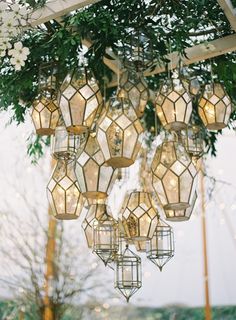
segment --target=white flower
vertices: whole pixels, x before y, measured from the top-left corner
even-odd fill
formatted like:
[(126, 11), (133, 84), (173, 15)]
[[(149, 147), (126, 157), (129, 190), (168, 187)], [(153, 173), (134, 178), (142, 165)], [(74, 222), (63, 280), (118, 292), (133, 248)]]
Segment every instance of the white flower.
[(7, 36), (8, 32), (7, 28), (3, 25), (1, 26), (0, 27), (0, 38), (5, 38)]
[(6, 50), (11, 48), (11, 45), (8, 38), (0, 38), (0, 50)]
[(6, 55), (6, 50), (5, 50), (1, 48), (0, 51), (0, 57), (5, 57)]
[(25, 25), (25, 19), (27, 15), (27, 9), (25, 7), (21, 7), (17, 4), (14, 4), (11, 6), (11, 10), (13, 14), (15, 19), (17, 19), (20, 25)]
[(25, 66), (25, 61), (20, 57), (12, 57), (10, 60), (11, 64), (13, 65), (15, 70), (17, 71), (21, 70), (22, 67)]
[(8, 29), (8, 35), (11, 39), (12, 38), (18, 35), (18, 34), (20, 30), (16, 27), (14, 28)]
[(0, 14), (4, 12), (8, 9), (8, 4), (5, 2), (0, 2)]
[(14, 48), (13, 49), (9, 51), (9, 55), (13, 57), (14, 58), (19, 58), (24, 61), (27, 60), (27, 56), (28, 56), (30, 52), (28, 48), (27, 47), (23, 47), (23, 46), (22, 42), (18, 42), (14, 44)]

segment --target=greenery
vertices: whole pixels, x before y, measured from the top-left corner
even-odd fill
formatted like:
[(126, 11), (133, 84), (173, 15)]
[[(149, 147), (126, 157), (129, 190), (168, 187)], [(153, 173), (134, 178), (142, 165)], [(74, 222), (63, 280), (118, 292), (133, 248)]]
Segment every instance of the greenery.
[[(178, 50), (180, 58), (186, 56), (185, 49), (203, 41), (207, 42), (228, 35), (232, 33), (230, 26), (222, 10), (215, 0), (178, 1), (174, 0), (145, 1), (141, 0), (104, 0), (64, 17), (64, 23), (60, 24), (56, 21), (47, 22), (44, 26), (26, 30), (18, 37), (30, 50), (30, 56), (24, 68), (20, 71), (16, 72), (10, 64), (8, 56), (0, 59), (0, 110), (13, 110), (13, 115), (11, 120), (20, 123), (24, 121), (27, 112), (38, 93), (38, 77), (40, 64), (50, 61), (57, 61), (61, 80), (67, 72), (78, 65), (83, 39), (88, 39), (93, 43), (86, 54), (89, 64), (103, 88), (105, 78), (111, 79), (113, 73), (103, 64), (103, 57), (112, 58), (106, 54), (106, 48), (110, 46), (116, 55), (122, 56), (122, 44), (127, 44), (131, 31), (140, 31), (144, 33), (152, 50), (152, 57), (156, 63), (167, 63), (166, 54)], [(211, 62), (205, 61), (190, 66), (190, 74), (198, 77), (202, 85), (211, 80), (210, 63), (215, 78), (224, 84), (235, 105), (236, 99), (236, 53), (231, 53), (214, 58)], [(43, 152), (43, 147), (49, 143), (42, 138), (38, 137), (30, 143), (29, 154), (35, 156), (35, 161)], [(153, 131), (155, 115), (151, 101), (145, 111), (144, 122), (145, 126), (149, 131)], [(208, 151), (215, 155), (217, 137), (221, 132), (209, 132), (205, 130), (205, 139), (208, 146)], [(151, 89), (157, 90), (160, 81), (168, 76), (167, 72), (162, 74), (148, 77), (148, 81)], [(35, 8), (44, 4), (45, 0), (28, 0), (23, 2)], [(196, 111), (197, 105), (196, 100), (194, 104), (196, 121), (201, 123)], [(231, 123), (236, 117), (235, 109), (231, 117)], [(114, 88), (107, 91), (108, 95), (114, 93)]]

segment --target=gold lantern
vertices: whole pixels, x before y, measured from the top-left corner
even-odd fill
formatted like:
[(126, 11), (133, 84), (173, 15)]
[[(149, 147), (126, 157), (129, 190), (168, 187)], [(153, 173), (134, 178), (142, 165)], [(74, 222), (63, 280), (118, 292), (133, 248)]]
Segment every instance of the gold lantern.
[(84, 231), (87, 242), (89, 248), (92, 248), (93, 244), (93, 224), (96, 220), (97, 222), (103, 214), (106, 213), (106, 205), (104, 204), (94, 204), (90, 206), (87, 214), (83, 222), (82, 223), (82, 227)]
[(114, 168), (127, 167), (133, 164), (141, 147), (141, 141), (143, 129), (134, 109), (129, 100), (122, 98), (117, 98), (115, 97), (110, 99), (108, 110), (101, 117), (98, 122), (97, 131), (97, 139), (104, 156), (106, 163)]
[(195, 193), (197, 181), (197, 171), (190, 157), (181, 143), (174, 141), (164, 141), (157, 149), (153, 159), (151, 167), (153, 175), (152, 178), (152, 183), (158, 199), (165, 210), (185, 210), (191, 205)]
[(109, 192), (115, 181), (116, 176), (115, 173), (115, 169), (114, 169), (106, 164), (103, 154), (98, 144), (96, 137), (90, 134), (86, 140), (80, 146), (78, 150), (76, 162), (75, 171), (80, 189), (84, 197), (89, 198), (99, 199), (107, 197)]
[(157, 94), (155, 102), (156, 108), (156, 112), (163, 126), (167, 130), (174, 130), (176, 131), (180, 130), (185, 129), (190, 119), (192, 111), (192, 102), (191, 97), (188, 91), (184, 87), (183, 83), (178, 79), (167, 79), (161, 86)]
[(124, 202), (123, 208), (124, 208), (122, 215), (122, 223), (124, 227), (126, 236), (134, 241), (144, 241), (153, 237), (154, 232), (157, 225), (157, 214), (152, 204), (151, 193), (136, 191), (127, 196)]
[(137, 73), (138, 72), (129, 71), (125, 70), (122, 74), (120, 81), (120, 89), (118, 93), (118, 96), (123, 97), (130, 100), (130, 101), (136, 112), (138, 117), (142, 117), (146, 106), (149, 99), (149, 91), (148, 86), (141, 74)]
[(47, 192), (48, 198), (52, 211), (53, 215), (58, 219), (65, 220), (77, 219), (79, 216), (83, 208), (84, 201), (78, 187), (77, 182), (74, 171), (74, 163), (63, 160), (58, 160), (47, 187)]
[(123, 253), (117, 256), (116, 264), (115, 281), (115, 288), (121, 292), (128, 302), (131, 296), (137, 292), (141, 288), (142, 284), (141, 271), (141, 261), (140, 257), (135, 254), (131, 251), (127, 245)]
[(93, 224), (93, 250), (100, 258), (106, 266), (110, 262), (114, 260), (114, 256), (116, 256), (119, 247), (118, 236), (118, 223), (107, 211), (102, 214), (99, 219), (95, 220)]
[(194, 125), (189, 125), (185, 131), (181, 131), (181, 139), (183, 144), (186, 149), (187, 152), (193, 157), (199, 158), (203, 155), (204, 151), (204, 137), (202, 129), (198, 126), (193, 124)]
[(159, 268), (161, 272), (163, 267), (174, 255), (174, 237), (172, 228), (162, 220), (159, 218), (157, 227), (155, 231), (154, 235), (152, 239), (147, 241), (147, 258), (159, 267)]
[(94, 121), (96, 114), (98, 110), (102, 105), (103, 101), (102, 96), (95, 78), (90, 71), (86, 68), (81, 67), (68, 74), (61, 86), (59, 91), (58, 98), (58, 104), (60, 108), (67, 130), (72, 133), (76, 134), (80, 134), (88, 130), (91, 126)]
[(207, 129), (212, 130), (219, 130), (224, 128), (227, 126), (232, 111), (232, 107), (231, 100), (224, 88), (220, 83), (214, 83), (205, 85), (204, 91), (202, 96), (199, 100), (198, 111), (200, 117)]
[(192, 201), (191, 206), (184, 210), (164, 210), (165, 216), (166, 216), (166, 220), (174, 222), (185, 221), (189, 220), (191, 216), (194, 209), (197, 198), (197, 194), (195, 191), (194, 197)]

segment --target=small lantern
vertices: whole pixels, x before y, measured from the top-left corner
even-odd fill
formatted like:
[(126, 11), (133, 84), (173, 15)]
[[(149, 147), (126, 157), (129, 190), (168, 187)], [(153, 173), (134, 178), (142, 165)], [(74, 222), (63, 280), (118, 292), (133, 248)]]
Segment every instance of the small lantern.
[(111, 261), (113, 260), (115, 255), (117, 254), (119, 246), (118, 237), (118, 222), (110, 215), (106, 212), (99, 218), (99, 219), (94, 221), (93, 226), (93, 252), (95, 252), (101, 259), (104, 263), (106, 265)]
[(174, 141), (164, 141), (157, 149), (153, 159), (151, 167), (153, 175), (152, 180), (153, 187), (160, 202), (164, 209), (165, 210), (186, 210), (192, 203), (196, 188), (197, 178), (196, 180), (197, 173), (196, 169), (190, 157), (181, 143)]
[(190, 155), (190, 156), (199, 158), (203, 155), (204, 151), (204, 137), (202, 129), (199, 126), (195, 125), (189, 125), (186, 130), (181, 132), (181, 139), (184, 146), (186, 150)]
[(147, 258), (153, 262), (153, 263), (159, 267), (159, 268), (161, 272), (163, 267), (174, 255), (174, 240), (173, 231), (171, 227), (162, 220), (159, 218), (158, 224), (153, 237), (152, 239), (147, 241)]
[(157, 94), (156, 101), (155, 100), (156, 108), (156, 112), (163, 126), (167, 130), (172, 130), (176, 131), (180, 130), (185, 129), (190, 119), (192, 111), (192, 102), (191, 97), (188, 91), (184, 87), (182, 83), (179, 79), (169, 79), (163, 84), (162, 84)]
[(139, 119), (137, 117), (136, 113), (129, 100), (122, 98), (111, 98), (108, 109), (101, 117), (98, 122), (97, 131), (97, 139), (104, 156), (106, 163), (114, 168), (127, 167), (133, 164), (141, 147), (141, 134), (143, 129)]
[(64, 125), (61, 125), (56, 127), (55, 132), (55, 136), (52, 137), (51, 144), (51, 152), (52, 156), (56, 159), (60, 159), (71, 160), (75, 159), (77, 150), (79, 145), (79, 136), (69, 133), (66, 129)]
[(115, 288), (119, 290), (126, 299), (128, 303), (130, 298), (134, 294), (140, 289), (142, 285), (141, 272), (141, 261), (140, 257), (135, 254), (131, 251), (127, 245), (125, 250), (122, 254), (117, 256), (116, 264), (115, 281)]
[(81, 67), (79, 70), (75, 70), (66, 77), (60, 88), (58, 96), (58, 104), (60, 108), (67, 130), (72, 133), (76, 134), (80, 134), (88, 130), (91, 126), (95, 118), (96, 114), (98, 110), (102, 105), (103, 101), (102, 96), (97, 83), (94, 77), (90, 71), (86, 68)]
[(139, 252), (144, 253), (142, 252), (146, 252), (146, 241), (135, 241), (134, 243), (135, 249)]
[(75, 171), (80, 189), (84, 197), (97, 199), (106, 198), (112, 187), (115, 181), (116, 176), (115, 173), (115, 169), (114, 169), (106, 164), (103, 154), (97, 142), (97, 138), (90, 134), (87, 139), (80, 146), (78, 150)]
[(65, 220), (77, 219), (79, 216), (83, 208), (84, 201), (78, 187), (77, 182), (74, 171), (74, 163), (63, 160), (58, 160), (47, 187), (47, 192), (48, 198), (52, 211), (53, 215), (58, 219)]
[(205, 85), (204, 91), (202, 96), (199, 100), (198, 111), (200, 117), (207, 129), (212, 130), (219, 130), (224, 128), (227, 126), (232, 111), (232, 107), (231, 100), (224, 88), (220, 83), (214, 83)]
[(164, 210), (166, 218), (166, 220), (174, 222), (186, 221), (189, 220), (192, 214), (193, 210), (194, 209), (197, 198), (197, 194), (195, 191), (194, 197), (192, 201), (191, 206), (184, 210)]
[(83, 222), (82, 223), (82, 227), (85, 233), (85, 235), (87, 242), (89, 248), (92, 248), (93, 244), (93, 223), (101, 218), (104, 213), (106, 213), (106, 205), (104, 204), (94, 204), (90, 206), (87, 214)]
[(120, 81), (120, 91), (118, 92), (118, 96), (123, 97), (130, 100), (130, 101), (136, 112), (138, 117), (142, 117), (149, 98), (149, 91), (148, 86), (141, 74), (134, 72), (129, 71), (125, 70), (122, 74)]
[(157, 225), (157, 214), (152, 204), (151, 194), (146, 192), (141, 192), (137, 191), (131, 193), (126, 199), (123, 206), (124, 210), (122, 214), (122, 221), (127, 237), (135, 241), (144, 241), (153, 237), (154, 232)]

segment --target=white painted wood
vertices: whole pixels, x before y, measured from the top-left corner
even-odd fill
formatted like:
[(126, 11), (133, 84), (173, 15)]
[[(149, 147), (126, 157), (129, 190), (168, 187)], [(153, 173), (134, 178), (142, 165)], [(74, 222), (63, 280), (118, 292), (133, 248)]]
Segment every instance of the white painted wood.
[(217, 0), (219, 4), (224, 12), (233, 30), (236, 31), (236, 10), (233, 6), (231, 1), (229, 0)]

